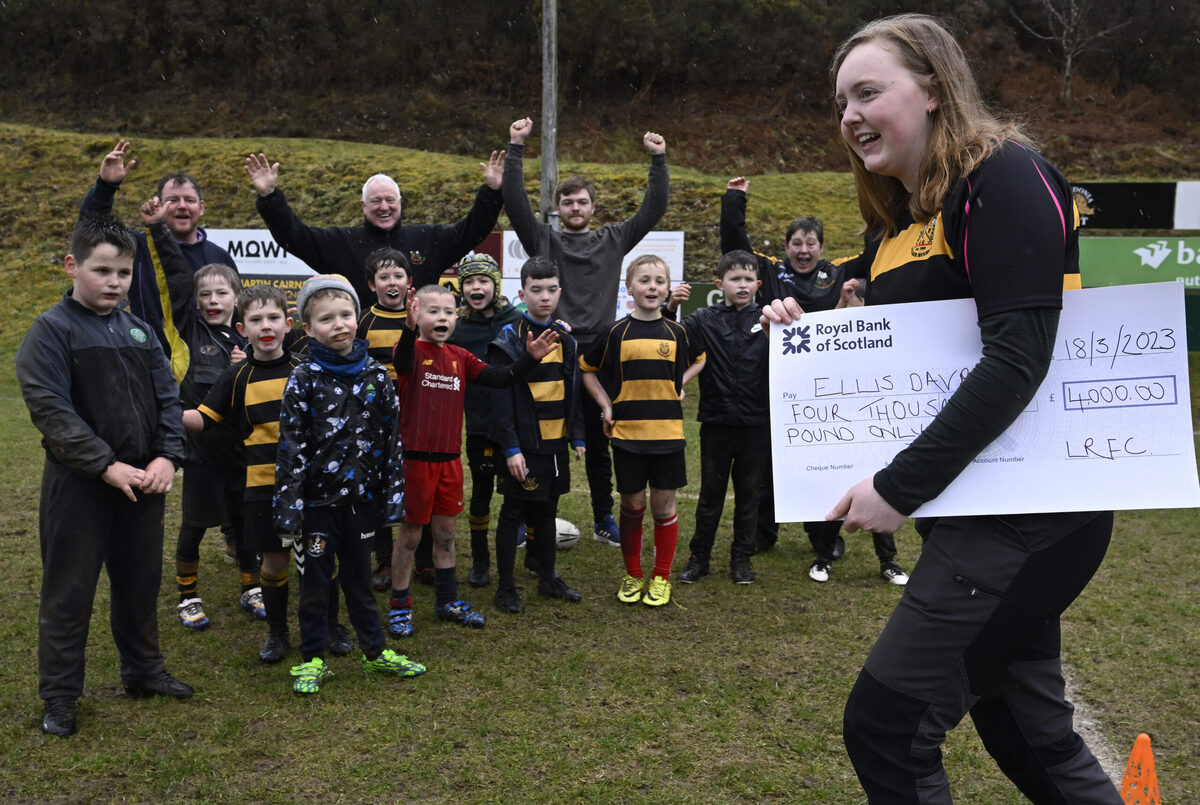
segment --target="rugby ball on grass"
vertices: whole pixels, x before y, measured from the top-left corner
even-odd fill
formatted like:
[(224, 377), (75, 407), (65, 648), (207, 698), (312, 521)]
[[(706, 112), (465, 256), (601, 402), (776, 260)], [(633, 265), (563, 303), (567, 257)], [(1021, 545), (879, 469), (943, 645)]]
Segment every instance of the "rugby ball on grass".
[(557, 544), (558, 550), (568, 550), (576, 546), (580, 540), (580, 533), (578, 528), (573, 524), (561, 518), (556, 518)]

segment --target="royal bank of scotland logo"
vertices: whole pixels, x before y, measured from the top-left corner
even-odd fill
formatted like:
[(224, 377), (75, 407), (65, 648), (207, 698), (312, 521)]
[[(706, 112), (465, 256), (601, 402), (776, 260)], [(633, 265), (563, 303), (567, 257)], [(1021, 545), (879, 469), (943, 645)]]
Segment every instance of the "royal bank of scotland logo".
[(805, 325), (791, 328), (786, 328), (782, 331), (784, 340), (783, 349), (783, 355), (792, 354), (807, 353), (811, 352), (809, 345), (810, 341), (809, 326)]

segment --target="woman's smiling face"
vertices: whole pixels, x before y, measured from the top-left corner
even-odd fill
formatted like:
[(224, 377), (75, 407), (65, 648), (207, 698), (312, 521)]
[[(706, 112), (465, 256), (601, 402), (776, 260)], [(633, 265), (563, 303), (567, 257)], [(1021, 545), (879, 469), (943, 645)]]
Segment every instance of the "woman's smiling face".
[(860, 44), (849, 52), (838, 70), (835, 88), (842, 136), (870, 172), (899, 179), (910, 193), (915, 191), (920, 166), (928, 148), (932, 129), (932, 112), (939, 106), (937, 97), (919, 83), (916, 76), (901, 64), (893, 49), (878, 40)]

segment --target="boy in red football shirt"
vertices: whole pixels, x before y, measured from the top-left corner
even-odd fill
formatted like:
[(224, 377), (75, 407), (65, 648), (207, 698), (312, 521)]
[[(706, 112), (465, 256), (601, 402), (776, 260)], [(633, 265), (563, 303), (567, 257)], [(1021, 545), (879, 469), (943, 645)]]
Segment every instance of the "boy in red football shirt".
[(450, 620), (472, 628), (483, 628), (486, 619), (458, 596), (455, 545), (456, 518), (463, 508), (463, 479), (461, 451), (465, 390), (467, 381), (498, 388), (507, 387), (530, 371), (556, 345), (558, 334), (549, 329), (536, 339), (527, 338), (526, 355), (506, 367), (491, 367), (464, 348), (448, 343), (456, 322), (457, 304), (451, 291), (435, 284), (408, 293), (406, 328), (396, 346), (394, 360), (400, 404), (400, 432), (404, 447), (405, 515), (392, 556), (393, 586), (388, 622), (388, 633), (399, 638), (413, 635), (411, 581), (414, 555), (424, 524), (431, 524), (434, 536), (435, 614), (439, 620)]

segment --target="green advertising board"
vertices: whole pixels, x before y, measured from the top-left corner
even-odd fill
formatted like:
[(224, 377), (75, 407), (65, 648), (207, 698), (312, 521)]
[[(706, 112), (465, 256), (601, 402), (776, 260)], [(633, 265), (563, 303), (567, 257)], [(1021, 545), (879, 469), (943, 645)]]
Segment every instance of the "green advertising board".
[(1156, 282), (1181, 282), (1189, 291), (1185, 296), (1188, 348), (1192, 351), (1200, 350), (1200, 293), (1193, 292), (1200, 289), (1200, 237), (1080, 237), (1080, 268), (1084, 287), (1138, 284)]
[(680, 319), (700, 308), (709, 306), (719, 301), (723, 301), (723, 293), (717, 289), (715, 283), (709, 282), (689, 282), (691, 289), (690, 298), (680, 305), (679, 315)]
[(1188, 289), (1200, 289), (1200, 237), (1090, 237), (1080, 238), (1080, 265), (1084, 287), (1090, 287), (1174, 281), (1183, 282)]

